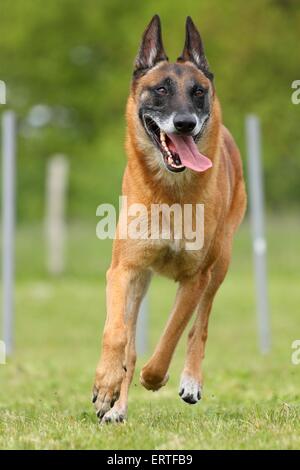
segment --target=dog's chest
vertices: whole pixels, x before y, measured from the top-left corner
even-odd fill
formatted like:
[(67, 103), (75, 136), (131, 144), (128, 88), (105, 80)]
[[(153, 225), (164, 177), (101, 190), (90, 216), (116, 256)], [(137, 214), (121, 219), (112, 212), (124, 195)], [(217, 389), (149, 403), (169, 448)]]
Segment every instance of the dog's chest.
[(204, 255), (203, 250), (195, 250), (187, 249), (187, 242), (184, 240), (171, 240), (165, 243), (161, 242), (156, 244), (156, 252), (151, 264), (151, 267), (154, 271), (171, 278), (177, 280), (194, 275), (199, 269), (203, 260)]

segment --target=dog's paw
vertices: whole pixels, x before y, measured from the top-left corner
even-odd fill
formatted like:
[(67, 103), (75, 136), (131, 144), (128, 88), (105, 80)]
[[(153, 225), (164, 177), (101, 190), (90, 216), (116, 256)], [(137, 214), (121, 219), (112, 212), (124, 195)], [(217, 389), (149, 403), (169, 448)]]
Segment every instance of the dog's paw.
[(116, 405), (107, 412), (106, 412), (101, 420), (101, 424), (116, 423), (123, 423), (127, 418), (127, 414), (126, 409), (120, 407)]
[(166, 384), (169, 378), (169, 375), (167, 374), (163, 377), (152, 372), (146, 367), (144, 367), (141, 372), (140, 377), (140, 383), (148, 390), (156, 391), (158, 390)]
[(119, 397), (122, 381), (124, 377), (125, 371), (123, 367), (120, 367), (116, 369), (111, 368), (111, 369), (104, 372), (102, 368), (97, 369), (96, 373), (95, 384), (93, 390), (93, 396), (92, 400), (94, 404), (97, 416), (101, 420), (106, 413), (112, 408)]
[(201, 395), (202, 391), (200, 383), (195, 379), (193, 377), (183, 374), (181, 378), (179, 390), (179, 395), (183, 401), (184, 401), (189, 404), (195, 404), (201, 399)]

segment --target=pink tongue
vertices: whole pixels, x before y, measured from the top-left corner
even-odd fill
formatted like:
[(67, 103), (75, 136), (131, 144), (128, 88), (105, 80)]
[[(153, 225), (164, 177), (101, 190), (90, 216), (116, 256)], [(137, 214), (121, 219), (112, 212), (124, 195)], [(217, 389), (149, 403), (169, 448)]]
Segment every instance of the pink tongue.
[(175, 134), (167, 134), (168, 138), (172, 141), (169, 145), (170, 150), (177, 153), (179, 156), (183, 165), (189, 168), (199, 172), (203, 172), (212, 167), (212, 163), (210, 159), (200, 153), (192, 136), (182, 136)]

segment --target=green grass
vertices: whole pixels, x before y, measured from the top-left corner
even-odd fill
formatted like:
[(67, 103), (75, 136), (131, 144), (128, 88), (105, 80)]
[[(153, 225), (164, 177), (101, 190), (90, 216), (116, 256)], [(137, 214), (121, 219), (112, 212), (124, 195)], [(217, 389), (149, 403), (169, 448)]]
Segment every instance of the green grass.
[[(171, 366), (169, 384), (157, 393), (147, 392), (138, 382), (139, 370), (147, 358), (139, 358), (136, 375), (131, 389), (128, 422), (120, 425), (98, 426), (90, 400), (93, 377), (97, 360), (104, 317), (104, 273), (110, 258), (110, 243), (97, 241), (94, 227), (75, 225), (70, 226), (67, 271), (61, 278), (52, 279), (45, 273), (43, 240), (41, 227), (19, 227), (17, 243), (16, 335), (16, 352), (5, 366), (0, 366), (0, 448), (21, 449), (274, 449), (284, 448), (293, 449), (300, 447), (300, 368), (291, 364), (291, 342), (300, 338), (299, 309), (300, 301), (299, 278), (300, 254), (299, 249), (300, 227), (295, 217), (269, 221), (269, 288), (272, 319), (272, 352), (264, 357), (258, 352), (249, 228), (244, 224), (236, 238), (233, 261), (230, 272), (217, 297), (211, 319), (205, 367), (205, 384), (203, 401), (192, 407), (179, 400), (177, 389), (185, 352), (185, 337), (181, 341)], [(175, 284), (163, 278), (155, 278), (150, 291), (150, 355), (166, 320), (175, 294)]]

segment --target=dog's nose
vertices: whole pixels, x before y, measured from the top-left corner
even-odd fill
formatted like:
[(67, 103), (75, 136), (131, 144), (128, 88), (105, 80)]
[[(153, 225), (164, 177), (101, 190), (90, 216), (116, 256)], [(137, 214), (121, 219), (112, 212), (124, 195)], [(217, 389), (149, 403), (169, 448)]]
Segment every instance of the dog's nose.
[(174, 118), (173, 122), (175, 127), (178, 132), (183, 133), (189, 133), (193, 131), (196, 126), (196, 119), (193, 115), (187, 114), (177, 114)]

